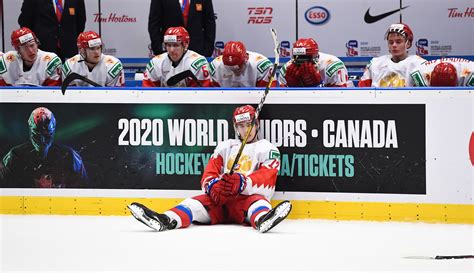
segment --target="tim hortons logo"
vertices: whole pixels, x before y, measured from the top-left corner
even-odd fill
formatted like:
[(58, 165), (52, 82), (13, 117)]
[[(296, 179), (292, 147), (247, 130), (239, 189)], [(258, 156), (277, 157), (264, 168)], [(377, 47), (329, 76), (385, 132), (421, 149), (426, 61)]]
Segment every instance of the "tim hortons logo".
[(106, 17), (102, 17), (101, 14), (102, 13), (94, 13), (94, 22), (96, 23), (100, 21), (102, 23), (136, 23), (137, 20), (136, 17), (130, 17), (126, 15), (118, 15), (115, 13), (108, 13), (110, 14)]
[(464, 10), (460, 8), (448, 8), (448, 17), (451, 18), (473, 18), (474, 16), (474, 7), (468, 7)]
[(248, 14), (249, 16), (247, 24), (269, 24), (272, 22), (273, 16), (271, 16), (273, 12), (273, 8), (271, 7), (251, 7), (247, 8), (248, 10)]

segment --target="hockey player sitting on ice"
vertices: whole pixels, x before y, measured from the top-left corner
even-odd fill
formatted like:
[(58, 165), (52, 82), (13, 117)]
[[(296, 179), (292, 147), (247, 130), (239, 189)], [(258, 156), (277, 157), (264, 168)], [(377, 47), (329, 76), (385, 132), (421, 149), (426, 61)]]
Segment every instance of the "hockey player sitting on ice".
[(15, 50), (7, 52), (0, 56), (0, 86), (36, 85), (43, 86), (61, 86), (61, 81), (60, 71), (61, 69), (61, 60), (55, 53), (42, 51), (38, 49), (39, 41), (34, 33), (29, 29), (24, 27), (12, 32), (11, 37), (11, 43)]
[(217, 224), (232, 223), (252, 226), (260, 232), (267, 232), (287, 217), (291, 209), (291, 204), (288, 200), (282, 202), (272, 209), (270, 200), (274, 193), (278, 172), (280, 165), (278, 149), (266, 139), (258, 139), (258, 121), (248, 137), (248, 144), (244, 146), (242, 154), (233, 174), (229, 173), (240, 147), (242, 139), (255, 116), (255, 109), (248, 104), (235, 109), (233, 116), (233, 122), (236, 134), (240, 139), (230, 139), (220, 143), (216, 148), (208, 163), (202, 176), (201, 185), (204, 194), (185, 199), (178, 205), (162, 214), (153, 211), (138, 203), (134, 203), (128, 206), (131, 212), (135, 218), (156, 231), (161, 231), (187, 227), (194, 222), (213, 225)]
[[(66, 60), (62, 69), (63, 73), (62, 74), (63, 79), (73, 72), (81, 75), (103, 86), (116, 87), (122, 87), (125, 83), (125, 78), (123, 68), (121, 61), (113, 56), (102, 54), (103, 44), (101, 37), (95, 31), (87, 31), (79, 34), (77, 40), (77, 46), (80, 53)], [(76, 80), (71, 83), (71, 85), (82, 86), (92, 86), (84, 81)]]
[(178, 82), (174, 87), (197, 87), (201, 86), (206, 87), (211, 87), (208, 63), (205, 57), (193, 51), (188, 49), (190, 38), (187, 30), (183, 27), (169, 27), (164, 34), (164, 46), (167, 52), (158, 55), (151, 59), (146, 68), (142, 85), (144, 87), (164, 87), (168, 86), (167, 82), (171, 77), (189, 69), (196, 78), (198, 82), (195, 79), (188, 77)]
[(410, 74), (408, 86), (416, 86), (420, 87), (433, 86), (474, 86), (474, 62), (460, 58), (442, 58), (436, 60), (428, 61), (415, 68)]
[(370, 62), (366, 67), (358, 85), (360, 87), (406, 87), (409, 79), (409, 74), (411, 70), (425, 62), (426, 60), (416, 55), (409, 55), (408, 50), (412, 45), (414, 37), (412, 30), (405, 24), (392, 24), (386, 32), (385, 37), (387, 41), (390, 54), (374, 58)]
[(279, 77), (279, 82), (281, 87), (342, 87), (353, 86), (352, 82), (348, 81), (348, 72), (343, 62), (335, 56), (325, 53), (319, 52), (319, 47), (316, 41), (311, 38), (303, 38), (298, 40), (293, 44), (292, 55), (292, 59), (283, 65), (280, 70)]
[[(210, 69), (212, 86), (219, 87), (266, 87), (270, 79), (272, 73), (273, 65), (266, 57), (258, 53), (247, 51), (245, 45), (239, 41), (230, 41), (225, 44), (224, 48), (223, 55), (216, 57), (210, 64)], [(276, 82), (272, 82), (272, 86), (276, 87)]]

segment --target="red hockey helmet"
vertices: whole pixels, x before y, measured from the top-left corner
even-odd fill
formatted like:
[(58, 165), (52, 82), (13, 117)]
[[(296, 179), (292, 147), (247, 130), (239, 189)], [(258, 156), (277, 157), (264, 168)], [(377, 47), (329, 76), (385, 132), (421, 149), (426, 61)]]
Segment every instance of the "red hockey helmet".
[(38, 43), (39, 42), (36, 36), (33, 31), (26, 27), (21, 28), (13, 31), (11, 35), (11, 43), (14, 48), (18, 48), (19, 46), (27, 43), (33, 40), (37, 42)]
[(80, 33), (77, 39), (77, 47), (80, 49), (84, 49), (91, 48), (104, 45), (103, 44), (101, 38), (96, 32), (92, 31), (88, 31)]
[(457, 86), (457, 71), (453, 64), (446, 62), (441, 62), (435, 66), (431, 74), (430, 81), (430, 86)]
[(164, 38), (164, 43), (176, 43), (180, 42), (184, 44), (189, 44), (190, 38), (188, 31), (183, 27), (170, 27), (165, 31)]
[(238, 107), (234, 110), (233, 117), (233, 123), (236, 124), (252, 121), (255, 117), (256, 112), (255, 108), (250, 105), (245, 105), (243, 106)]
[(392, 24), (386, 32), (385, 35), (385, 40), (388, 40), (388, 37), (390, 33), (397, 33), (403, 36), (409, 41), (410, 41), (410, 48), (412, 44), (414, 37), (413, 33), (409, 26), (403, 23), (399, 23), (395, 24)]
[(245, 63), (248, 57), (247, 55), (247, 51), (245, 46), (242, 42), (238, 41), (230, 41), (225, 44), (225, 45), (223, 53), (223, 63), (228, 66), (239, 66)]
[(309, 56), (313, 58), (317, 57), (319, 53), (319, 47), (317, 43), (314, 39), (310, 38), (301, 38), (303, 39), (298, 39), (293, 45), (293, 55), (300, 56)]

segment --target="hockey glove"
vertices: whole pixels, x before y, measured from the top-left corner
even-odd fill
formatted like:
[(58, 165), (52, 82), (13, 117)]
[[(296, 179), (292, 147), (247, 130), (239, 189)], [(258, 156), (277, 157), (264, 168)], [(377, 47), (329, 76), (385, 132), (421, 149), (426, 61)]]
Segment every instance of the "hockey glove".
[(286, 71), (285, 78), (287, 82), (287, 86), (290, 87), (297, 87), (301, 86), (301, 78), (300, 80), (301, 74), (300, 67), (297, 65), (292, 63), (288, 65)]
[(229, 194), (225, 184), (222, 180), (216, 178), (212, 180), (211, 180), (207, 186), (206, 190), (206, 194), (208, 194), (215, 205), (223, 205), (233, 197), (229, 195)]
[(317, 86), (321, 84), (321, 77), (319, 71), (317, 70), (312, 62), (304, 62), (306, 63), (302, 64), (300, 68), (301, 72), (301, 78), (304, 86), (307, 87)]
[(227, 173), (224, 174), (221, 179), (224, 183), (224, 187), (227, 192), (232, 196), (236, 196), (244, 190), (246, 186), (246, 179), (245, 175), (235, 172), (232, 175)]

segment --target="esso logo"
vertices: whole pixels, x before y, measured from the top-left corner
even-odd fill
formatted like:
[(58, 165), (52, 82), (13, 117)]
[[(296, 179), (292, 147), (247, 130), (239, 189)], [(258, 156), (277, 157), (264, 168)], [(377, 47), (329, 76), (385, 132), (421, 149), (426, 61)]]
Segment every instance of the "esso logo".
[(316, 7), (312, 7), (305, 12), (305, 19), (311, 24), (318, 25), (326, 23), (329, 19), (330, 15), (329, 11), (325, 8), (320, 6), (314, 6)]

